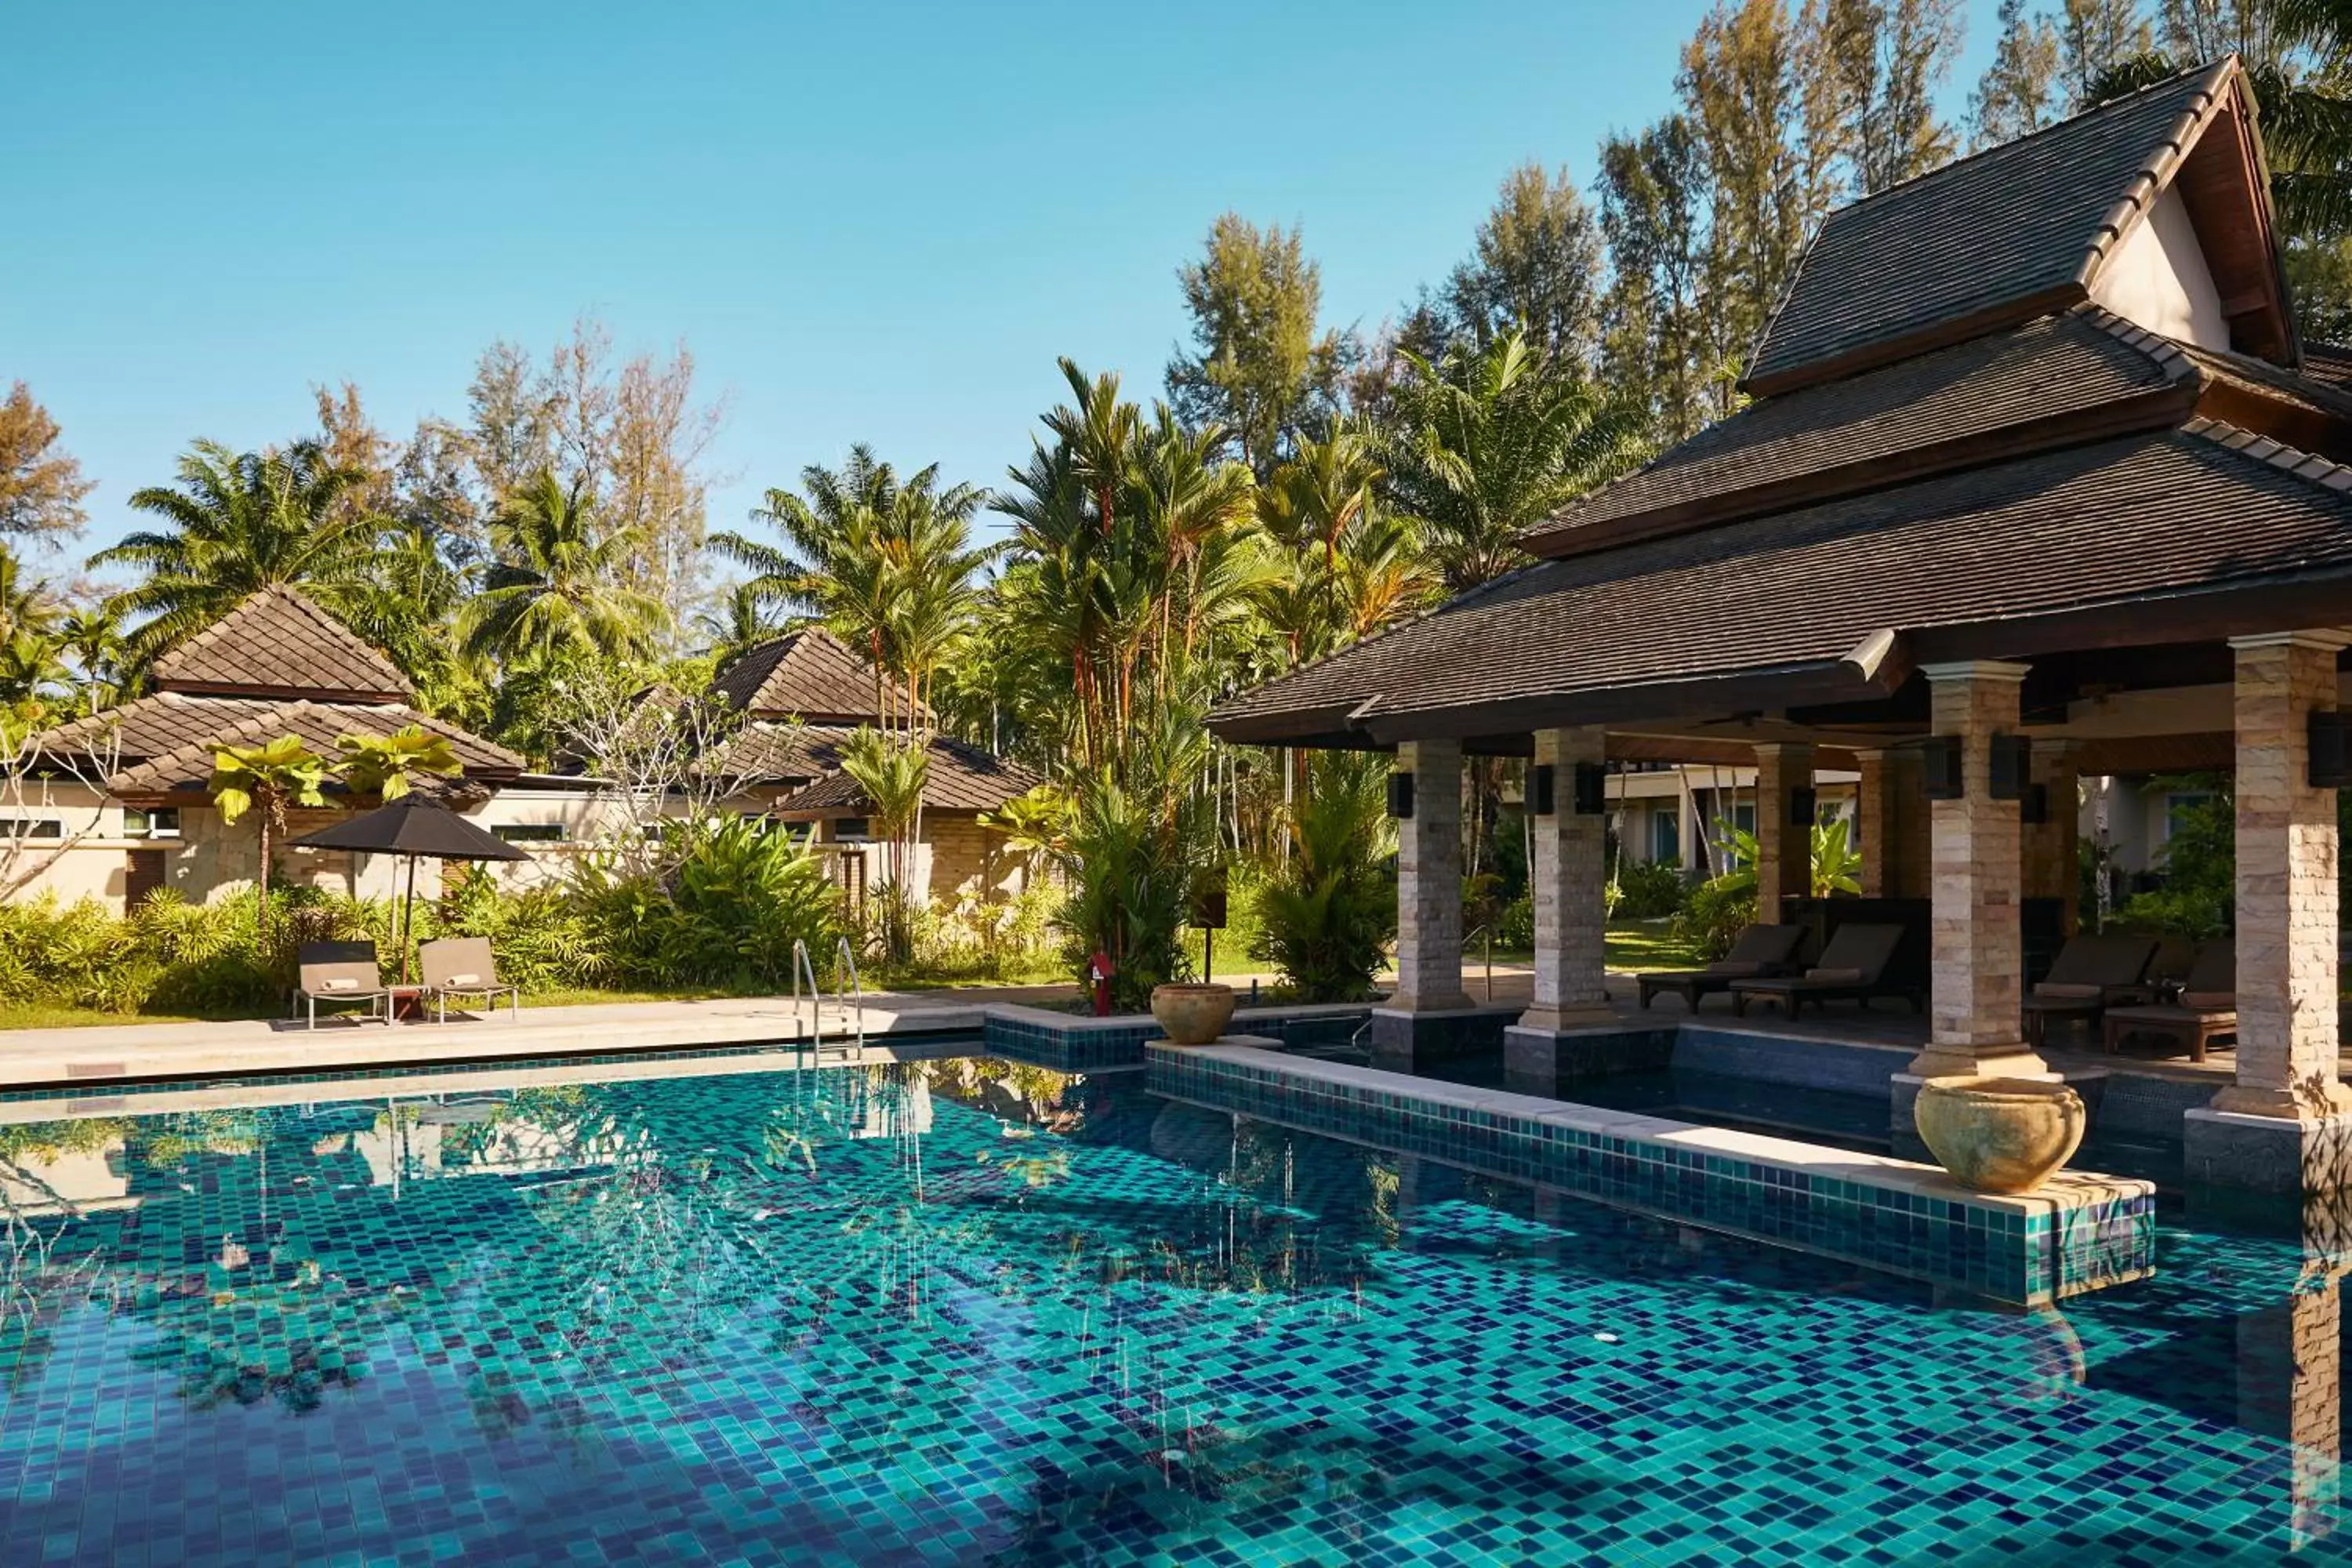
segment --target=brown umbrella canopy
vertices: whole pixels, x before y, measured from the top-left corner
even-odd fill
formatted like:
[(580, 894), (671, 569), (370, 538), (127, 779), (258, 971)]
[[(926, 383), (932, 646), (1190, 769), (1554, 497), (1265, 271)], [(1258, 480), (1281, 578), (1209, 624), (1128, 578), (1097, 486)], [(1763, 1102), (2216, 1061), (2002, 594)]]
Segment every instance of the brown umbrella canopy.
[(459, 816), (436, 800), (412, 792), (377, 809), (314, 832), (292, 841), (298, 847), (398, 855), (409, 858), (408, 888), (402, 910), (400, 951), (403, 984), (407, 980), (417, 858), (480, 861), (530, 861), (533, 857)]
[(298, 847), (340, 849), (441, 859), (520, 861), (532, 859), (529, 854), (457, 815), (437, 801), (413, 792), (366, 814), (340, 822), (291, 841)]

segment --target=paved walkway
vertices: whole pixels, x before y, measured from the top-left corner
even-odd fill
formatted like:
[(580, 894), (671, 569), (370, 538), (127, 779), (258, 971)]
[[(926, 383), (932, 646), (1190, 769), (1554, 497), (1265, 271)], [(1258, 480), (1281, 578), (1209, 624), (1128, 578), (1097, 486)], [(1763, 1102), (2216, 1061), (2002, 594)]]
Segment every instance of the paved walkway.
[[(110, 1079), (317, 1070), (405, 1063), (430, 1063), (789, 1040), (807, 1027), (808, 1005), (785, 996), (523, 1008), (519, 1019), (506, 1013), (395, 1026), (322, 1018), (316, 1031), (285, 1020), (248, 1020), (0, 1031), (0, 1087), (89, 1082), (95, 1089)], [(863, 1024), (868, 1036), (898, 1031), (977, 1028), (986, 1004), (1053, 1003), (1075, 994), (1070, 985), (969, 988), (877, 994), (866, 999)], [(821, 1016), (825, 1035), (855, 1032), (854, 1010), (827, 1002)]]

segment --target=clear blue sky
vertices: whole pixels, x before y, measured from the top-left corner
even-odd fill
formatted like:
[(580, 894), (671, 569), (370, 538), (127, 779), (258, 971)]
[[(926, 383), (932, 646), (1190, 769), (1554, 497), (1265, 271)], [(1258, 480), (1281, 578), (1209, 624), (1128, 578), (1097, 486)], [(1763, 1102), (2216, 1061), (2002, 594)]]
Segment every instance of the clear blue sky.
[[(1120, 373), (1148, 396), (1184, 328), (1173, 274), (1222, 210), (1304, 226), (1331, 322), (1372, 327), (1463, 255), (1503, 173), (1529, 156), (1567, 164), (1588, 184), (1597, 139), (1666, 110), (1677, 48), (1705, 8), (1699, 0), (1609, 3), (1099, 5), (411, 3), (397, 5), (14, 5), (0, 64), (8, 131), (0, 172), (0, 380), (26, 379), (100, 488), (90, 500), (92, 548), (131, 524), (123, 500), (199, 435), (250, 448), (310, 428), (311, 384), (356, 380), (380, 425), (401, 436), (425, 413), (458, 416), (478, 352), (502, 335), (543, 353), (581, 310), (599, 312), (625, 353), (686, 341), (732, 412), (716, 451), (712, 526), (736, 526), (761, 489), (864, 438), (903, 468), (939, 459), (949, 477), (995, 484), (1059, 392), (1055, 355)], [(1990, 48), (1990, 0), (1971, 0), (1967, 56), (1946, 95), (1956, 109)]]

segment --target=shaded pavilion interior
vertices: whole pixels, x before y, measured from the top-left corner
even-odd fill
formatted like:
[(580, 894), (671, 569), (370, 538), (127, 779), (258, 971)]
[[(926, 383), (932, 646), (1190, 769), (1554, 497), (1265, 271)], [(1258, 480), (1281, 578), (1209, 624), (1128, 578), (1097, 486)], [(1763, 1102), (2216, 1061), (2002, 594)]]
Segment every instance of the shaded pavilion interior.
[(1376, 1058), (1414, 1062), (1493, 1024), (1463, 984), (1461, 771), (1470, 754), (1530, 758), (1536, 949), (1532, 1002), (1507, 1030), (1513, 1063), (1566, 1068), (1612, 1060), (1603, 959), (1604, 812), (1597, 782), (1609, 763), (1728, 763), (1756, 767), (1760, 921), (1806, 899), (1812, 773), (1857, 772), (1865, 889), (1830, 921), (1896, 900), (1922, 908), (1926, 1039), (1887, 1084), (1897, 1119), (1925, 1077), (2054, 1075), (2024, 1037), (2021, 1005), (2054, 945), (2077, 925), (2074, 785), (2078, 777), (2210, 769), (2235, 774), (2238, 1045), (2216, 1092), (2179, 1119), (2191, 1179), (2289, 1192), (2340, 1184), (2352, 1122), (2338, 1055), (2336, 802), (2352, 597), (2352, 399), (2344, 352), (2298, 342), (2280, 262), (2251, 90), (2236, 60), (2223, 60), (1832, 214), (1812, 243), (1749, 363), (1747, 406), (1526, 536), (1535, 564), (1221, 706), (1210, 728), (1237, 743), (1392, 750), (1401, 775), (1399, 988), (1375, 1019)]

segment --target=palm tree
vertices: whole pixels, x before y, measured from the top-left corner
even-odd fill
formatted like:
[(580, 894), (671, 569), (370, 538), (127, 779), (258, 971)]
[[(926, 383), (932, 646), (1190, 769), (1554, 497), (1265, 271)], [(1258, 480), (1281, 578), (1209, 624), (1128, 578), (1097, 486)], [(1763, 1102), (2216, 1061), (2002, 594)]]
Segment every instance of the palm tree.
[(45, 637), (58, 629), (64, 612), (45, 582), (28, 577), (20, 558), (6, 543), (0, 543), (0, 638), (24, 633)]
[(698, 614), (693, 622), (704, 652), (722, 666), (746, 651), (783, 633), (784, 623), (771, 613), (771, 596), (750, 582), (735, 584), (719, 602), (715, 608)]
[(940, 489), (938, 465), (926, 466), (904, 480), (863, 444), (854, 447), (840, 472), (814, 464), (802, 469), (803, 495), (773, 487), (753, 514), (783, 536), (781, 546), (723, 532), (710, 542), (722, 555), (753, 573), (745, 591), (817, 614), (834, 632), (864, 652), (874, 670), (877, 711), (886, 724), (895, 721), (885, 678), (895, 674), (908, 690), (906, 729), (918, 729), (927, 687), (968, 623), (975, 594), (973, 581), (994, 552), (971, 543), (971, 522), (985, 497), (970, 484)]
[(86, 713), (94, 714), (119, 699), (126, 647), (118, 620), (105, 605), (97, 605), (69, 613), (58, 631), (61, 647), (73, 658)]
[(861, 728), (850, 736), (841, 752), (841, 768), (859, 787), (870, 803), (873, 823), (884, 837), (888, 868), (883, 891), (885, 940), (893, 962), (903, 962), (909, 954), (912, 936), (908, 925), (914, 846), (919, 837), (923, 793), (928, 781), (929, 752), (918, 740), (896, 738), (874, 728)]
[(179, 462), (177, 487), (149, 487), (130, 497), (131, 507), (165, 520), (169, 531), (140, 531), (89, 558), (91, 568), (127, 564), (144, 573), (144, 581), (109, 600), (109, 610), (120, 619), (145, 618), (128, 637), (128, 667), (135, 671), (266, 586), (300, 584), (331, 610), (342, 611), (371, 569), (378, 529), (374, 519), (343, 512), (336, 503), (364, 477), (333, 463), (316, 441), (302, 441), (278, 451), (236, 454), (215, 442), (198, 441)]
[(207, 786), (225, 825), (232, 825), (247, 811), (257, 808), (260, 843), (259, 889), (263, 919), (267, 920), (276, 838), (284, 833), (292, 806), (322, 806), (330, 763), (309, 749), (299, 736), (289, 734), (260, 746), (229, 746), (218, 749)]
[(1484, 349), (1450, 354), (1438, 365), (1406, 353), (1407, 378), (1396, 392), (1400, 426), (1389, 444), (1387, 493), (1396, 510), (1418, 522), (1430, 564), (1450, 594), (1459, 594), (1497, 577), (1522, 561), (1517, 539), (1575, 499), (1633, 465), (1640, 454), (1637, 420), (1631, 411), (1605, 403), (1590, 383), (1539, 356), (1515, 330)]
[(568, 490), (551, 470), (542, 470), (536, 479), (509, 497), (490, 523), (495, 560), (480, 594), (465, 606), (458, 622), (465, 649), (475, 656), (495, 656), (510, 666), (540, 664), (566, 654), (629, 658), (649, 651), (668, 614), (658, 597), (631, 582), (629, 568), (641, 545), (633, 530), (602, 528), (596, 506), (577, 485)]

